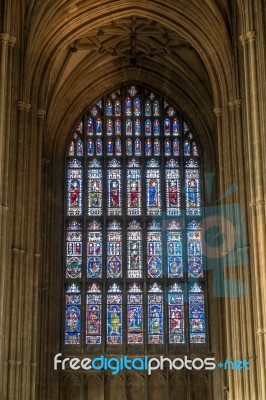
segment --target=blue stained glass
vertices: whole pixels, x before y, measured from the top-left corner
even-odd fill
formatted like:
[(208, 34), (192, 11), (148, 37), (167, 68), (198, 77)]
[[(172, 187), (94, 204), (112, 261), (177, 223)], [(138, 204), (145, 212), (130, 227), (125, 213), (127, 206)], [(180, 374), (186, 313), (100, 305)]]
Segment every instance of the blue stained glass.
[(189, 319), (190, 343), (205, 343), (206, 339), (205, 326), (205, 320), (204, 299), (204, 295), (202, 287), (198, 284), (194, 284), (189, 291)]
[(141, 215), (141, 172), (139, 163), (134, 160), (134, 161), (129, 163), (129, 167), (127, 170), (127, 211), (128, 215)]
[(155, 156), (159, 156), (160, 154), (160, 143), (159, 139), (155, 139), (154, 142), (154, 154)]
[(134, 115), (136, 116), (140, 116), (141, 114), (141, 102), (139, 97), (135, 97), (137, 98), (134, 98)]
[(87, 292), (86, 301), (86, 344), (101, 344), (101, 323), (102, 301), (101, 290), (99, 286), (95, 284), (90, 285)]
[(94, 143), (93, 139), (88, 139), (88, 156), (93, 156), (94, 154)]
[(115, 135), (119, 136), (120, 134), (121, 136), (121, 121), (120, 119), (116, 119), (115, 122)]
[(128, 333), (128, 344), (139, 344), (143, 343), (143, 307), (142, 305), (143, 301), (141, 291), (139, 288), (137, 293), (133, 286), (133, 291), (131, 294), (131, 287), (127, 296), (127, 321), (128, 325), (127, 329)]
[[(184, 326), (184, 299), (182, 289), (178, 288), (178, 285), (173, 285), (169, 292), (168, 296), (169, 318), (169, 343), (176, 344), (185, 343)], [(178, 293), (173, 292), (178, 289)]]
[(107, 142), (107, 154), (108, 156), (112, 156), (113, 154), (113, 141), (112, 139), (108, 139)]
[(180, 182), (180, 175), (179, 166), (177, 162), (172, 159), (166, 165), (166, 177), (165, 175), (166, 181), (166, 203), (167, 215), (181, 215), (181, 205)]
[[(121, 171), (120, 164), (116, 161), (118, 160), (113, 160), (109, 165), (107, 176), (108, 180), (108, 215), (121, 215), (122, 213), (122, 204), (121, 181)], [(117, 167), (119, 168), (114, 168)]]
[(120, 292), (119, 288), (117, 288), (117, 292), (114, 292), (114, 289), (110, 288), (107, 294), (107, 344), (122, 344), (122, 296)]
[(200, 205), (201, 201), (200, 184), (200, 175), (199, 166), (197, 162), (193, 160), (188, 160), (185, 165), (185, 185), (186, 207), (186, 215), (201, 215), (201, 210)]
[(179, 232), (168, 232), (167, 237), (167, 246), (168, 254), (167, 252), (168, 260), (168, 277), (171, 278), (179, 278), (183, 276), (182, 254), (182, 244), (181, 233)]
[(152, 154), (152, 144), (151, 139), (147, 139), (145, 143), (145, 155), (147, 156), (151, 156)]
[(127, 272), (128, 278), (142, 278), (142, 229), (139, 223), (135, 221), (129, 224), (127, 232)]
[(78, 139), (77, 141), (76, 148), (77, 156), (83, 156), (83, 143), (81, 139)]
[(153, 123), (153, 132), (154, 136), (159, 136), (160, 134), (160, 124), (158, 119), (155, 119)]
[(139, 119), (136, 119), (134, 123), (135, 130), (135, 134), (136, 136), (140, 136), (141, 132), (141, 124)]
[(148, 99), (145, 103), (145, 116), (151, 116), (151, 103)]
[(67, 234), (66, 269), (66, 278), (70, 278), (74, 279), (77, 278), (81, 278), (82, 270), (82, 228), (80, 224), (76, 221), (72, 221), (67, 228)]
[(166, 139), (165, 142), (165, 156), (170, 156), (171, 154), (171, 143), (169, 139)]
[(175, 138), (173, 141), (173, 155), (175, 156), (179, 156), (180, 154), (180, 152), (179, 139)]
[(161, 230), (161, 226), (155, 223), (151, 223), (148, 228), (147, 237), (147, 254), (148, 276), (150, 278), (157, 278), (162, 277), (162, 245)]
[(195, 278), (203, 277), (203, 273), (202, 250), (202, 238), (201, 229), (198, 223), (194, 221), (188, 224), (187, 239), (187, 244), (188, 266), (188, 276)]
[(121, 103), (118, 99), (116, 102), (115, 100), (115, 116), (120, 116), (121, 114)]
[(159, 104), (158, 100), (155, 100), (153, 103), (153, 116), (159, 116), (160, 114)]
[(132, 154), (132, 139), (128, 138), (130, 139), (127, 139), (126, 144), (126, 154), (127, 156), (131, 156)]
[(88, 173), (88, 215), (93, 216), (102, 215), (102, 172), (101, 165), (98, 161), (94, 160), (89, 164)]
[(97, 139), (96, 142), (96, 155), (98, 156), (102, 156), (102, 139)]
[(163, 293), (155, 293), (153, 292), (148, 294), (148, 344), (164, 344), (164, 324), (163, 301)]
[(145, 124), (145, 135), (147, 136), (151, 136), (151, 121), (150, 119), (146, 119)]
[(102, 134), (102, 122), (101, 118), (97, 118), (96, 121), (96, 134), (97, 136), (101, 136)]
[(87, 133), (89, 136), (93, 136), (94, 132), (94, 127), (93, 118), (88, 118), (87, 123)]
[(112, 102), (109, 98), (106, 102), (106, 115), (108, 116), (112, 116), (113, 114), (113, 107)]
[(82, 178), (83, 174), (82, 167), (82, 163), (75, 159), (68, 162), (68, 173), (67, 171), (68, 178), (68, 196), (67, 211), (67, 215), (72, 216), (82, 215)]
[(173, 121), (173, 134), (174, 136), (178, 136), (179, 134), (179, 123), (178, 118), (174, 118)]
[(140, 139), (136, 139), (135, 142), (135, 156), (141, 156), (141, 143)]
[(121, 226), (114, 221), (112, 225), (111, 223), (108, 228), (107, 241), (107, 276), (110, 278), (118, 278), (122, 276), (122, 235)]
[(121, 139), (117, 138), (115, 141), (115, 155), (117, 156), (121, 156), (122, 152), (122, 148)]
[(186, 156), (190, 156), (190, 143), (187, 139), (184, 144), (184, 155)]
[(106, 132), (108, 136), (112, 136), (113, 134), (113, 121), (111, 119), (107, 119), (107, 123), (106, 124), (107, 130)]
[(132, 103), (130, 98), (128, 96), (125, 100), (125, 110), (126, 116), (131, 116), (132, 114)]
[(73, 285), (73, 288), (69, 287), (67, 288), (65, 302), (65, 344), (80, 344), (81, 319), (81, 296), (78, 286)]
[(131, 136), (132, 134), (132, 121), (129, 119), (127, 119), (126, 122), (126, 136)]
[(169, 118), (165, 118), (164, 123), (164, 135), (166, 136), (170, 136), (170, 120)]
[(147, 163), (146, 178), (146, 193), (147, 215), (161, 215), (161, 202), (160, 179), (160, 170), (155, 167), (159, 167), (159, 163), (153, 159)]
[(90, 223), (88, 229), (87, 255), (87, 278), (98, 278), (102, 277), (102, 237), (101, 226), (95, 221)]

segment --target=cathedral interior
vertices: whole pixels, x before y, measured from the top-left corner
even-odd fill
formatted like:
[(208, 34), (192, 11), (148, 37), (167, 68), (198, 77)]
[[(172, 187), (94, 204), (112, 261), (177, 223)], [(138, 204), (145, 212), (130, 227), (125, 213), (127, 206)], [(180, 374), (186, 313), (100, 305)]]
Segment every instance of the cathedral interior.
[[(1, 265), (0, 300), (0, 400), (266, 400), (266, 217), (265, 208), (266, 186), (266, 114), (266, 1), (258, 0), (0, 0), (0, 199)], [(151, 372), (123, 368), (115, 375), (110, 368), (89, 369), (54, 368), (54, 358), (58, 353), (63, 358), (161, 357), (197, 360), (215, 359), (216, 368), (171, 368), (169, 363)]]

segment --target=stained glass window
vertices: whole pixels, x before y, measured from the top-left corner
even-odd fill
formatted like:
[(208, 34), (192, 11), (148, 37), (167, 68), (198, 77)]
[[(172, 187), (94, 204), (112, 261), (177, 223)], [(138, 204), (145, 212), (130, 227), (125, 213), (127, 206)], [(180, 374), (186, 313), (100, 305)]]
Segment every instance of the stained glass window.
[(102, 277), (102, 229), (101, 224), (96, 221), (94, 221), (88, 224), (88, 232), (87, 255), (87, 278), (98, 278)]
[(67, 227), (67, 239), (66, 262), (66, 278), (70, 278), (74, 279), (77, 278), (81, 278), (82, 272), (82, 228), (81, 224), (76, 221), (70, 221)]
[(169, 314), (168, 318), (169, 324), (169, 343), (176, 344), (181, 343), (185, 343), (185, 336), (184, 313), (184, 296), (182, 286), (175, 284), (170, 286), (168, 294), (168, 310)]
[(128, 291), (127, 300), (127, 318), (128, 324), (127, 328), (128, 344), (143, 344), (143, 298), (142, 291), (139, 285), (135, 283), (130, 286)]
[(163, 295), (162, 290), (158, 284), (154, 283), (149, 290), (148, 297), (148, 344), (163, 344), (164, 340), (164, 324), (163, 301)]
[(181, 225), (178, 221), (174, 220), (169, 222), (168, 221), (167, 230), (167, 255), (168, 277), (171, 278), (179, 278), (183, 277), (183, 259), (182, 240), (182, 236)]
[(161, 226), (159, 222), (153, 222), (149, 224), (147, 232), (147, 255), (148, 277), (151, 278), (157, 278), (162, 277), (162, 243)]
[(116, 284), (112, 284), (114, 285), (110, 286), (107, 292), (107, 344), (122, 344), (122, 296), (120, 287)]
[(203, 249), (203, 234), (201, 201), (203, 197), (201, 179), (201, 148), (194, 131), (178, 110), (159, 94), (138, 85), (130, 85), (114, 90), (90, 106), (74, 128), (66, 152), (65, 216), (64, 295), (64, 342), (66, 346), (76, 346), (80, 350), (89, 345), (92, 352), (99, 353), (103, 346), (120, 346), (119, 351), (129, 346), (135, 351), (142, 349), (148, 351), (151, 345), (160, 345), (166, 351), (180, 345), (188, 351), (195, 346), (204, 346), (206, 342), (206, 297)]
[(65, 344), (80, 344), (81, 322), (81, 297), (80, 290), (79, 286), (73, 283), (73, 284), (68, 286), (66, 290), (65, 303)]
[(70, 216), (75, 216), (82, 215), (82, 201), (83, 173), (82, 165), (81, 161), (77, 160), (78, 159), (74, 159), (70, 161), (69, 160), (67, 172), (68, 178), (68, 201), (67, 214)]
[(87, 290), (86, 301), (86, 344), (101, 344), (101, 340), (102, 338), (101, 333), (102, 327), (101, 329), (102, 315), (102, 300), (101, 289), (100, 285), (94, 283), (89, 285)]
[(205, 343), (206, 339), (205, 328), (205, 314), (204, 295), (203, 288), (201, 284), (196, 283), (191, 285), (189, 292), (189, 321), (190, 343)]
[(107, 276), (110, 278), (118, 278), (122, 276), (122, 233), (121, 224), (115, 221), (111, 222), (108, 227), (107, 242)]
[(142, 229), (139, 222), (134, 221), (130, 223), (128, 227), (127, 238), (127, 274), (128, 278), (142, 278)]

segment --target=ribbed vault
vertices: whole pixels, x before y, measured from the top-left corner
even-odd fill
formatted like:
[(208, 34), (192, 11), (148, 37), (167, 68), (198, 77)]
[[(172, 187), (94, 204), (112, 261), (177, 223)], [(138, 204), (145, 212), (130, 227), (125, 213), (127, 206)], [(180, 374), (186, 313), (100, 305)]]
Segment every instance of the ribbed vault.
[(79, 116), (85, 109), (107, 91), (130, 81), (140, 82), (158, 90), (180, 107), (205, 138), (203, 142), (211, 148), (212, 137), (215, 129), (212, 110), (234, 97), (235, 88), (231, 80), (233, 73), (227, 18), (230, 11), (225, 0), (219, 3), (209, 0), (204, 1), (199, 5), (197, 0), (188, 1), (180, 0), (177, 6), (176, 1), (121, 1), (68, 1), (49, 2), (30, 1), (28, 7), (28, 40), (25, 44), (25, 84), (22, 90), (22, 97), (32, 103), (38, 101), (38, 108), (45, 109), (47, 116), (47, 152), (50, 153), (56, 142), (60, 148), (65, 148), (66, 136)]

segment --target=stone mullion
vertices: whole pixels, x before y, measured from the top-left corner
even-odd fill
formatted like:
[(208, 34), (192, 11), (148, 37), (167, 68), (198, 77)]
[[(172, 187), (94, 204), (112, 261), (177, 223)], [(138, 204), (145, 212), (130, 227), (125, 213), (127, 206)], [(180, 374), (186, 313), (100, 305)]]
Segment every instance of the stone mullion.
[[(239, 279), (245, 286), (247, 296), (243, 296), (241, 299), (240, 310), (240, 316), (239, 321), (241, 326), (242, 332), (241, 346), (242, 350), (242, 357), (246, 357), (248, 355), (254, 357), (255, 351), (255, 343), (254, 336), (249, 328), (250, 321), (253, 321), (252, 302), (252, 289), (250, 279), (251, 273), (250, 268), (251, 268), (249, 263), (245, 266), (246, 261), (243, 257), (244, 252), (248, 252), (249, 248), (248, 246), (247, 237), (239, 236), (242, 237), (241, 246), (238, 250), (239, 272)], [(246, 150), (244, 141), (243, 128), (241, 116), (241, 100), (237, 98), (234, 102), (235, 106), (236, 136), (237, 161), (236, 164), (238, 175), (238, 181), (245, 183), (246, 181), (245, 160)], [(255, 368), (253, 360), (251, 360), (252, 364), (249, 373), (244, 375), (244, 393), (250, 398), (253, 396), (258, 397), (256, 383)], [(247, 229), (248, 224), (247, 217), (247, 206), (248, 202), (246, 185), (244, 184), (239, 190), (239, 202), (242, 209), (244, 221), (244, 225)]]
[[(226, 187), (225, 172), (224, 165), (226, 158), (226, 149), (224, 149), (223, 138), (223, 127), (222, 123), (223, 109), (221, 108), (215, 108), (214, 111), (216, 115), (217, 121), (217, 127), (218, 149), (218, 153), (219, 161), (218, 166), (219, 176), (220, 192), (224, 194)], [(220, 263), (219, 268), (222, 270), (218, 277), (217, 275), (215, 280), (216, 290), (220, 296), (223, 296), (224, 287), (224, 283), (228, 278), (228, 269), (225, 268), (224, 262), (222, 259), (222, 254), (220, 254), (218, 259)], [(230, 341), (231, 336), (231, 332), (229, 324), (229, 321), (231, 321), (231, 311), (229, 306), (228, 308), (228, 301), (225, 299), (225, 315), (224, 319), (226, 332), (226, 337), (230, 339), (226, 341), (226, 350), (229, 355), (232, 351), (232, 341)], [(228, 384), (231, 388), (233, 384), (233, 377), (230, 372), (228, 375)], [(226, 250), (223, 242), (223, 247), (222, 252), (224, 253)], [(218, 278), (222, 280), (221, 284), (219, 279), (217, 283)], [(218, 289), (217, 284), (221, 286)], [(224, 200), (221, 201), (224, 202)]]
[(32, 300), (33, 304), (32, 311), (32, 329), (31, 352), (31, 360), (30, 383), (30, 388), (29, 399), (35, 400), (37, 363), (37, 346), (38, 324), (38, 287), (40, 264), (40, 235), (41, 231), (40, 229), (41, 207), (41, 186), (42, 154), (43, 135), (45, 111), (43, 110), (37, 110), (38, 124), (38, 133), (36, 159), (36, 180), (35, 195), (36, 201), (34, 225), (35, 226), (33, 247), (34, 249), (34, 257), (33, 280), (33, 298)]
[[(255, 32), (249, 32), (245, 35), (241, 35), (240, 39), (243, 45), (245, 84), (247, 102), (246, 113), (248, 119), (250, 117), (248, 128), (248, 149), (250, 153), (250, 162), (251, 207), (252, 236), (254, 244), (253, 249), (253, 257), (252, 261), (254, 266), (255, 284), (254, 286), (256, 298), (256, 306), (254, 310), (256, 317), (258, 339), (257, 340), (257, 360), (258, 382), (260, 389), (259, 395), (261, 400), (266, 400), (266, 367), (265, 363), (266, 343), (266, 335), (265, 320), (266, 316), (265, 303), (266, 294), (265, 279), (265, 261), (266, 257), (265, 238), (265, 204), (263, 188), (263, 169), (260, 128), (259, 123), (258, 87), (256, 65), (255, 36)], [(249, 97), (252, 100), (248, 101)]]

